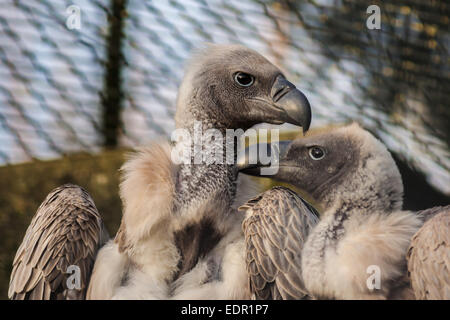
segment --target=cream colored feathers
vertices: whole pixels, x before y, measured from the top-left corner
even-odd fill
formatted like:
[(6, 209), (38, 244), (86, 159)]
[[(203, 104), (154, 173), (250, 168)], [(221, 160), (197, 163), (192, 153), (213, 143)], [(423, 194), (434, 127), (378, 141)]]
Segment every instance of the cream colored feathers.
[[(238, 271), (243, 261), (243, 251), (239, 250), (242, 237), (241, 222), (243, 218), (241, 214), (237, 213), (223, 220), (230, 230), (214, 249), (208, 257), (198, 263), (194, 269), (176, 281), (174, 285), (169, 284), (178, 269), (179, 254), (174, 243), (173, 235), (180, 225), (179, 219), (186, 219), (174, 215), (171, 207), (175, 181), (174, 179), (177, 168), (170, 159), (171, 148), (168, 143), (162, 142), (154, 144), (135, 153), (121, 169), (124, 174), (120, 192), (124, 203), (124, 213), (121, 227), (114, 241), (111, 241), (99, 251), (91, 279), (88, 295), (88, 299), (167, 299), (175, 295), (175, 298), (203, 299), (244, 299), (249, 296), (244, 282), (240, 280), (244, 275), (245, 265)], [(237, 211), (237, 207), (261, 190), (246, 176), (238, 179), (238, 196), (231, 210)], [(225, 280), (222, 279), (205, 284), (208, 274), (207, 263), (209, 257), (221, 260)]]

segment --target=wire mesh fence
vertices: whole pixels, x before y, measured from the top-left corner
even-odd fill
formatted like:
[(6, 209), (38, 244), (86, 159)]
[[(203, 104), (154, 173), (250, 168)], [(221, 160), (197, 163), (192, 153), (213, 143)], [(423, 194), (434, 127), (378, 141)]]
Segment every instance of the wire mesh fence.
[[(243, 44), (257, 50), (284, 69), (288, 76), (308, 97), (312, 105), (314, 126), (353, 119), (375, 132), (392, 151), (426, 174), (429, 182), (446, 194), (450, 194), (449, 120), (450, 116), (449, 24), (450, 6), (446, 1), (423, 2), (418, 0), (384, 1), (307, 0), (303, 1), (233, 0), (161, 0), (155, 1), (121, 0), (25, 1), (3, 0), (0, 4), (0, 165), (39, 159), (48, 159), (79, 151), (97, 152), (106, 146), (134, 146), (145, 143), (158, 136), (168, 136), (174, 128), (175, 97), (185, 62), (193, 49), (200, 47), (206, 42)], [(380, 7), (381, 29), (369, 29), (367, 8), (374, 4)], [(69, 28), (70, 6), (79, 8), (79, 28)]]

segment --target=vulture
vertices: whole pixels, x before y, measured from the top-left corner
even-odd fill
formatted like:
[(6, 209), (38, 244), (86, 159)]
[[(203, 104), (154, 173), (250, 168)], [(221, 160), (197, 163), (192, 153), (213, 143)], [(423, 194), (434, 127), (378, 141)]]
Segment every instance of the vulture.
[[(237, 155), (235, 145), (227, 139), (215, 139), (219, 135), (226, 136), (230, 129), (234, 129), (236, 137), (254, 125), (263, 122), (274, 124), (288, 123), (300, 126), (307, 132), (311, 119), (311, 112), (308, 100), (293, 84), (288, 81), (280, 70), (257, 52), (239, 45), (210, 45), (195, 54), (188, 65), (178, 92), (175, 119), (176, 133), (183, 137), (173, 143), (156, 141), (132, 154), (121, 169), (120, 197), (123, 203), (123, 213), (120, 227), (114, 239), (109, 240), (97, 253), (93, 268), (86, 270), (90, 275), (89, 283), (83, 282), (83, 287), (88, 286), (86, 299), (243, 299), (249, 297), (249, 290), (242, 284), (246, 278), (241, 224), (243, 217), (237, 210), (238, 206), (257, 192), (251, 192), (244, 182), (238, 180), (239, 169), (235, 162)], [(28, 230), (21, 248), (27, 252), (46, 231), (44, 225)], [(198, 155), (207, 154), (218, 149), (231, 150), (232, 161), (198, 161)], [(78, 240), (73, 245), (81, 249), (70, 253), (76, 255), (87, 250), (92, 245)], [(67, 232), (71, 229), (58, 219), (51, 229)], [(58, 215), (65, 215), (68, 208), (67, 204), (61, 202), (54, 212)], [(16, 272), (11, 279), (11, 284), (19, 283), (23, 293), (22, 275)], [(45, 266), (37, 264), (38, 272), (46, 272)], [(59, 233), (52, 233), (47, 236), (49, 242)], [(180, 149), (185, 161), (178, 162)], [(91, 235), (99, 237), (101, 232), (97, 229)], [(56, 255), (52, 247), (46, 255)], [(36, 289), (31, 285), (25, 288), (30, 292)], [(194, 146), (186, 137), (194, 137)], [(199, 131), (201, 146), (197, 148)], [(27, 260), (35, 260), (34, 253)], [(75, 263), (81, 258), (74, 256)]]
[[(298, 288), (300, 293), (319, 299), (450, 299), (450, 206), (433, 208), (419, 213), (402, 210), (403, 198), (403, 184), (397, 166), (385, 146), (371, 134), (356, 124), (351, 124), (280, 145), (279, 171), (271, 178), (291, 184), (309, 194), (321, 208), (320, 220), (316, 223), (313, 210), (293, 194), (290, 201), (280, 201), (280, 196), (270, 198), (256, 214), (263, 217), (258, 227), (243, 225), (247, 243), (247, 266), (251, 284), (259, 290), (269, 283), (273, 286), (281, 287), (273, 279), (274, 274), (285, 274), (288, 266), (297, 267), (296, 278), (285, 276), (283, 288)], [(242, 172), (259, 176), (262, 164), (242, 166)], [(287, 257), (297, 250), (300, 263)], [(283, 192), (285, 198), (293, 192), (278, 188), (277, 193)], [(295, 244), (293, 236), (296, 232), (301, 235)], [(248, 212), (248, 219), (254, 219), (255, 212)], [(268, 246), (276, 252), (267, 251)], [(290, 219), (290, 224), (281, 222)], [(278, 245), (282, 239), (283, 246)]]

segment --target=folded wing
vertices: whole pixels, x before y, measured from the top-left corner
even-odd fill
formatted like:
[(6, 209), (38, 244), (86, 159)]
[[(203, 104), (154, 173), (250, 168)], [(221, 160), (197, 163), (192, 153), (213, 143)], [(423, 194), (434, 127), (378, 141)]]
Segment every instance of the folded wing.
[(247, 211), (246, 217), (243, 223), (246, 245), (246, 260), (250, 290), (256, 299), (270, 299), (283, 300), (308, 298), (301, 275), (301, 252), (310, 230), (318, 221), (318, 214), (312, 206), (298, 196), (295, 192), (283, 187), (276, 187), (250, 200), (239, 209)]
[(8, 294), (10, 299), (46, 300), (53, 299), (84, 299), (90, 276), (98, 248), (108, 237), (97, 209), (92, 199), (86, 191), (78, 186), (67, 184), (54, 189), (47, 197), (41, 205), (34, 216), (14, 259)]

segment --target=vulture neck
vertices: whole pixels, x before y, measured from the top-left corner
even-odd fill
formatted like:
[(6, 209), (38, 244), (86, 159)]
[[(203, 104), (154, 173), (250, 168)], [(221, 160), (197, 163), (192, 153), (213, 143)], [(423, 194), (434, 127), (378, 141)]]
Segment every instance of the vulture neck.
[[(174, 211), (178, 218), (179, 223), (175, 232), (175, 243), (181, 256), (178, 268), (178, 272), (175, 279), (190, 271), (197, 263), (199, 259), (205, 257), (217, 244), (233, 224), (229, 222), (235, 218), (232, 214), (232, 206), (236, 191), (236, 183), (238, 171), (235, 164), (228, 164), (224, 161), (218, 164), (209, 164), (202, 161), (198, 164), (194, 163), (195, 152), (191, 152), (191, 164), (181, 164), (178, 171), (176, 185), (176, 192), (174, 200)], [(225, 139), (216, 143), (203, 145), (200, 155), (222, 148), (224, 156), (227, 145)], [(202, 126), (204, 135), (206, 130), (214, 127), (209, 123), (203, 121)], [(226, 128), (214, 126), (225, 137)], [(185, 127), (190, 133), (194, 141), (194, 127)], [(233, 157), (236, 158), (236, 150)]]
[[(229, 208), (231, 205), (235, 196), (237, 175), (238, 171), (234, 160), (233, 164), (227, 164), (225, 157), (228, 146), (225, 138), (226, 134), (226, 128), (219, 125), (214, 125), (208, 122), (202, 121), (203, 122), (196, 122), (196, 127), (190, 125), (184, 128), (190, 133), (192, 143), (191, 150), (190, 162), (181, 164), (178, 172), (176, 184), (175, 207), (175, 211), (181, 214), (185, 211), (197, 210), (211, 201), (218, 201), (222, 206), (222, 208)], [(210, 128), (216, 130), (215, 133), (222, 135), (223, 140), (212, 140)], [(210, 163), (216, 159), (215, 155), (223, 161), (219, 162)], [(233, 149), (233, 156), (236, 160), (236, 151)], [(234, 148), (231, 144), (230, 148)], [(201, 123), (201, 129), (199, 125)]]
[(319, 223), (320, 227), (314, 229), (311, 236), (312, 239), (316, 238), (317, 244), (317, 251), (323, 253), (326, 247), (335, 245), (346, 233), (346, 226), (356, 221), (364, 221), (371, 215), (375, 213), (389, 214), (394, 211), (401, 209), (402, 201), (401, 202), (402, 193), (400, 188), (394, 184), (388, 185), (384, 183), (357, 184), (355, 181), (377, 181), (357, 172), (354, 176), (347, 176), (346, 179), (339, 181), (339, 188), (334, 185), (328, 185), (329, 190), (321, 192), (319, 196), (314, 197), (320, 204), (324, 210)]

